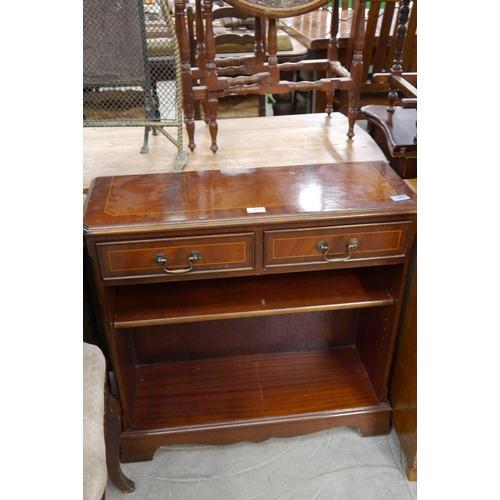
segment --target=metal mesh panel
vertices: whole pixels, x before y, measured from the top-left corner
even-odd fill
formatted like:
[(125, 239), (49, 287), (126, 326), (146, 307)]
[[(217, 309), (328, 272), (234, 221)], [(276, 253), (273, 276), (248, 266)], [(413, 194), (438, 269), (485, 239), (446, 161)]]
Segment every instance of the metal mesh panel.
[(83, 126), (138, 126), (181, 123), (182, 116), (177, 62), (179, 50), (172, 23), (168, 11), (164, 14), (165, 2), (157, 0), (83, 0)]

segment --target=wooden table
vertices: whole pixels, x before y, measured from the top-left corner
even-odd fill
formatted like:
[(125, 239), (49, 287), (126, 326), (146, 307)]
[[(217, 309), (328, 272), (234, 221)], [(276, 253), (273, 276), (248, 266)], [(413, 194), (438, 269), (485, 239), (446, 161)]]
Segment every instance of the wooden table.
[[(230, 119), (219, 119), (219, 151), (215, 154), (210, 150), (211, 140), (207, 125), (202, 121), (196, 121), (196, 136), (197, 148), (189, 155), (184, 171), (263, 167), (298, 165), (317, 163), (346, 162), (370, 160), (385, 160), (385, 156), (370, 136), (361, 128), (356, 125), (354, 138), (350, 141), (346, 135), (348, 125), (347, 118), (339, 113), (333, 113), (329, 119), (324, 113), (313, 114)], [(85, 193), (94, 177), (98, 176), (169, 172), (172, 167), (172, 158), (177, 149), (161, 135), (150, 137), (148, 154), (139, 154), (143, 138), (143, 128), (117, 128), (83, 128), (83, 189)], [(187, 150), (187, 135), (184, 130), (184, 143)]]

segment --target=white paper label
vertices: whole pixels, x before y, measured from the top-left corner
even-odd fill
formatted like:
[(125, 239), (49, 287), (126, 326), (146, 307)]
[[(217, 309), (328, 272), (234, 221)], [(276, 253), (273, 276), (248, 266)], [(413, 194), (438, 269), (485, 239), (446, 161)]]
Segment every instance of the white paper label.
[(391, 196), (391, 199), (394, 201), (399, 201), (406, 200), (410, 199), (410, 197), (406, 195), (397, 195), (395, 196)]
[(247, 208), (247, 213), (259, 213), (266, 212), (266, 211), (265, 207), (253, 207), (251, 208)]

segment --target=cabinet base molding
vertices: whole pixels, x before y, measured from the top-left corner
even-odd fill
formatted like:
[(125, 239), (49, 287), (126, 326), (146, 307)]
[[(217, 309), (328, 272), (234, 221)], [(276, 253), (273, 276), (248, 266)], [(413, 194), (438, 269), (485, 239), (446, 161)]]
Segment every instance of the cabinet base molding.
[(388, 404), (382, 403), (376, 407), (359, 409), (354, 411), (270, 419), (214, 426), (202, 426), (179, 429), (157, 430), (150, 432), (138, 431), (140, 432), (126, 431), (122, 433), (121, 444), (121, 462), (149, 461), (153, 459), (155, 453), (160, 447), (175, 444), (217, 445), (233, 444), (238, 442), (247, 441), (258, 443), (273, 438), (287, 438), (305, 435), (337, 427), (346, 426), (356, 427), (361, 436), (366, 437), (388, 434), (390, 430), (390, 419), (391, 409)]

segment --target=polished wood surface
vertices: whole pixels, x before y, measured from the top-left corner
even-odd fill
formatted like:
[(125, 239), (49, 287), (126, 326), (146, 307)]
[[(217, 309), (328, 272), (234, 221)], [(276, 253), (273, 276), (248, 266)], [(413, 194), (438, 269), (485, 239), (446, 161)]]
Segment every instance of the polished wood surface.
[[(228, 418), (235, 421), (257, 420), (311, 413), (311, 405), (316, 413), (343, 410), (350, 403), (359, 408), (376, 407), (379, 403), (357, 358), (355, 348), (346, 347), (335, 349), (262, 354), (253, 356), (220, 358), (140, 368), (138, 374), (140, 381), (137, 392), (138, 410), (134, 416), (137, 428), (156, 430), (160, 419), (163, 428), (169, 428), (221, 424), (226, 422)], [(152, 397), (169, 400), (172, 407), (178, 407), (177, 413), (166, 414), (161, 407), (152, 408), (146, 401)], [(157, 381), (164, 379), (171, 381), (159, 390)], [(243, 388), (236, 395), (233, 387)], [(332, 386), (338, 387), (338, 391), (331, 391)]]
[[(415, 138), (417, 131), (416, 125), (417, 119), (417, 109), (411, 108), (395, 107), (393, 112), (387, 112), (387, 106), (375, 105), (371, 105), (362, 108), (364, 117), (372, 123), (376, 125), (383, 130), (387, 145), (392, 155), (396, 156), (403, 151), (407, 153), (412, 152), (416, 154), (417, 150), (417, 145)], [(410, 177), (416, 177), (416, 174)]]
[[(167, 285), (150, 286), (147, 290), (130, 287), (120, 291), (115, 312), (115, 328), (122, 328), (179, 323), (260, 316), (353, 308), (393, 305), (393, 297), (380, 283), (372, 270), (364, 270), (357, 272), (350, 271), (342, 273), (304, 273), (299, 280), (292, 274), (281, 274), (262, 277), (247, 277), (236, 280), (227, 279), (221, 283), (217, 296), (213, 295), (213, 283), (208, 280), (201, 281), (196, 283), (184, 282)], [(259, 295), (255, 295), (254, 291), (260, 287), (262, 291)], [(184, 300), (185, 296), (190, 298), (189, 303)]]
[[(137, 393), (138, 410), (135, 414), (134, 425), (138, 430), (131, 429), (122, 435), (122, 457), (123, 461), (150, 460), (152, 450), (169, 443), (185, 443), (230, 444), (241, 441), (261, 442), (268, 438), (270, 428), (271, 436), (288, 437), (320, 431), (339, 425), (356, 425), (365, 436), (387, 433), (386, 415), (389, 409), (388, 404), (379, 402), (372, 389), (354, 348), (345, 347), (336, 349), (260, 354), (249, 356), (211, 359), (140, 367), (136, 373), (140, 382)], [(158, 406), (151, 408), (151, 397), (170, 401), (180, 416), (166, 413)], [(354, 403), (361, 411), (347, 414), (343, 408)], [(158, 386), (158, 380), (170, 380), (169, 384)], [(165, 430), (158, 434), (158, 426)], [(333, 386), (339, 389), (332, 391)]]
[[(223, 225), (227, 227), (236, 226), (243, 232), (245, 225), (274, 222), (284, 218), (311, 217), (312, 213), (317, 220), (353, 215), (365, 210), (377, 214), (412, 213), (415, 207), (415, 193), (392, 170), (385, 161), (373, 162), (335, 163), (264, 168), (216, 170), (185, 172), (181, 175), (163, 174), (102, 177), (95, 180), (92, 189), (92, 196), (86, 205), (84, 224), (94, 233), (114, 232), (116, 227), (134, 232), (151, 227), (182, 230), (190, 228), (207, 229)], [(253, 211), (256, 207), (264, 210)]]
[[(406, 457), (406, 473), (409, 481), (417, 481), (417, 246), (415, 242), (410, 264), (399, 328), (394, 356), (394, 362), (389, 384), (389, 399), (394, 409), (391, 418)], [(409, 179), (407, 183), (417, 192), (417, 179)]]
[[(384, 161), (364, 162), (103, 177), (94, 179), (85, 204), (84, 227), (101, 313), (123, 410), (122, 460), (150, 460), (158, 447), (170, 443), (226, 443), (244, 440), (261, 441), (274, 436), (295, 436), (341, 425), (355, 425), (363, 436), (388, 433), (391, 410), (387, 397), (390, 365), (409, 260), (416, 232), (416, 195)], [(226, 236), (228, 248), (201, 269), (182, 262), (197, 244), (219, 243), (224, 250)], [(240, 257), (241, 242), (252, 258), (243, 257), (244, 266), (220, 270), (235, 257)], [(174, 269), (162, 267), (153, 258), (160, 251)], [(315, 249), (316, 236), (325, 240), (332, 252)], [(346, 253), (353, 235), (360, 239), (360, 246)], [(284, 240), (297, 241), (288, 246)]]
[(395, 355), (395, 362), (394, 371), (391, 377), (390, 394), (390, 400), (393, 407), (392, 421), (407, 459), (406, 473), (409, 480), (417, 480), (417, 261), (415, 256), (411, 267), (398, 339), (397, 349)]
[[(239, 169), (357, 161), (385, 160), (384, 154), (370, 136), (360, 126), (355, 126), (355, 136), (351, 142), (345, 135), (348, 119), (339, 113), (334, 113), (329, 117), (322, 114), (313, 114), (232, 119), (219, 121), (219, 135), (224, 142), (215, 156), (210, 150), (211, 137), (204, 121), (197, 121), (197, 149), (190, 154), (183, 171), (196, 171), (226, 169)], [(172, 170), (171, 160), (177, 149), (159, 136), (150, 137), (148, 154), (139, 154), (144, 132), (141, 128), (116, 128), (83, 128), (83, 191), (87, 192), (91, 182), (95, 177), (168, 172)]]

